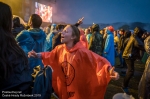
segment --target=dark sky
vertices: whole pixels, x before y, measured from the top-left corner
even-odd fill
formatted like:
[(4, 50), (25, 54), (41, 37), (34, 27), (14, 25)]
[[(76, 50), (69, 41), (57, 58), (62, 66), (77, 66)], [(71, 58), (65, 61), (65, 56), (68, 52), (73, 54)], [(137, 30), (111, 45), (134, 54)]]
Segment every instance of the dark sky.
[(105, 23), (124, 22), (139, 22), (150, 23), (150, 0), (56, 0), (56, 3), (54, 4), (53, 11), (53, 21), (71, 23), (71, 24), (76, 22), (79, 18), (83, 16), (85, 17), (84, 22), (85, 24), (98, 23)]

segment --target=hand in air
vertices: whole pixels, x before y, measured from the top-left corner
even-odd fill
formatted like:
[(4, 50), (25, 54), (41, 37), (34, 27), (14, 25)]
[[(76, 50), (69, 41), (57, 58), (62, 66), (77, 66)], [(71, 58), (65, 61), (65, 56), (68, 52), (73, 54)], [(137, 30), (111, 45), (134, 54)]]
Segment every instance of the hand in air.
[(83, 17), (79, 19), (78, 22), (80, 24), (84, 23), (83, 22), (84, 17)]
[(119, 79), (119, 75), (118, 72), (114, 71), (115, 68), (113, 67), (109, 70), (110, 76), (111, 78), (115, 80), (118, 80)]

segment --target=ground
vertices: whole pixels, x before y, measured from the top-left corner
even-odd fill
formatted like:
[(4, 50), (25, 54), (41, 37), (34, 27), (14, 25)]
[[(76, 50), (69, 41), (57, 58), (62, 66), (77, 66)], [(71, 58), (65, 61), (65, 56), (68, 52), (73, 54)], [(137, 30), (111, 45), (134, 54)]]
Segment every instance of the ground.
[[(133, 77), (132, 77), (130, 82), (129, 85), (129, 90), (132, 96), (136, 99), (138, 99), (138, 85), (144, 70), (144, 66), (146, 66), (140, 61), (135, 61), (135, 73)], [(120, 79), (116, 81), (115, 80), (111, 80), (107, 88), (105, 96), (105, 99), (112, 99), (113, 96), (117, 93), (123, 93), (123, 92), (120, 87), (122, 86), (122, 84), (124, 76), (121, 76), (120, 74)], [(127, 70), (123, 68), (115, 68), (116, 71), (120, 73), (121, 70)]]

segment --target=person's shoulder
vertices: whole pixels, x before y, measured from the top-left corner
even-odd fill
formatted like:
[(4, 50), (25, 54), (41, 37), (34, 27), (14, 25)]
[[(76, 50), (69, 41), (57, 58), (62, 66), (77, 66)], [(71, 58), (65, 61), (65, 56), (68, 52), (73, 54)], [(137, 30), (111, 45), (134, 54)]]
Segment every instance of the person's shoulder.
[(64, 45), (65, 44), (60, 44), (56, 46), (55, 49), (57, 49), (61, 50), (65, 48)]
[(23, 35), (29, 35), (29, 31), (27, 30), (23, 30), (18, 34)]
[(29, 32), (30, 31), (24, 30), (23, 30), (17, 35), (16, 39), (18, 37), (22, 37), (20, 36), (26, 37), (30, 35)]
[(80, 53), (86, 54), (84, 53), (88, 54), (92, 53), (90, 52), (93, 52), (84, 47), (81, 48), (79, 48), (78, 51)]
[(30, 41), (32, 37), (31, 36), (29, 31), (28, 30), (24, 30), (22, 31), (16, 36), (15, 40), (19, 42), (22, 41), (28, 40), (30, 37)]

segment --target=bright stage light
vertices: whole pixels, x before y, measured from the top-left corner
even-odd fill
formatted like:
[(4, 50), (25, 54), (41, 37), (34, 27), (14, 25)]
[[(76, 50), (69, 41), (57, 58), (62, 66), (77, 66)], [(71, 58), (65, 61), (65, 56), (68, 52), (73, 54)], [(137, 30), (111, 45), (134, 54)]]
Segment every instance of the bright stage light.
[(35, 13), (39, 15), (40, 15), (41, 19), (42, 17), (43, 22), (51, 22), (52, 24), (52, 7), (42, 4), (41, 4), (37, 2), (35, 2)]

